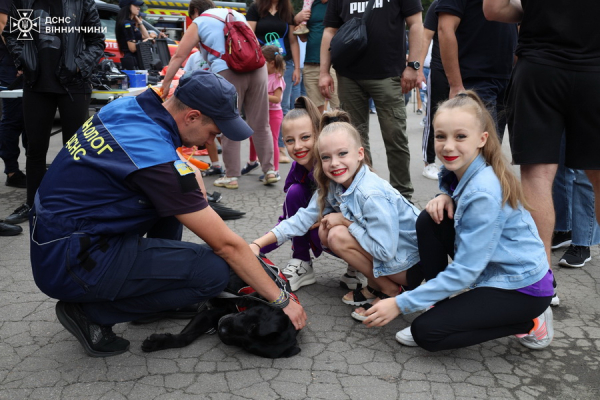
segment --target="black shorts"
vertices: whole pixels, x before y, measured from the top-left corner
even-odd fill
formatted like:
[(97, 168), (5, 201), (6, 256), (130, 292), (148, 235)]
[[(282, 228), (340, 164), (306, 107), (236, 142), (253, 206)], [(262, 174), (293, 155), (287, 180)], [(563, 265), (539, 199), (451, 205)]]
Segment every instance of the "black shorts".
[(512, 155), (515, 164), (558, 164), (561, 140), (564, 131), (566, 136), (565, 165), (570, 168), (579, 169), (600, 169), (600, 102), (598, 97), (600, 93), (600, 73), (569, 70), (532, 62), (521, 57), (515, 67), (506, 97), (508, 122)]

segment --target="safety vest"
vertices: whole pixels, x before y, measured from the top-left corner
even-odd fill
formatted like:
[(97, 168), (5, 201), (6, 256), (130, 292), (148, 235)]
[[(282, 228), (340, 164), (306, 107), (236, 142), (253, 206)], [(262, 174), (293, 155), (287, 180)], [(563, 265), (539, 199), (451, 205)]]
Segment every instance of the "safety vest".
[[(39, 288), (51, 297), (66, 300), (78, 299), (103, 278), (120, 282), (127, 265), (131, 265), (138, 237), (146, 232), (158, 219), (158, 213), (144, 194), (134, 190), (127, 184), (126, 179), (131, 173), (144, 168), (179, 160), (175, 149), (181, 145), (176, 124), (155, 93), (150, 90), (138, 96), (119, 99), (110, 103), (83, 124), (57, 155), (39, 188), (31, 214), (31, 259), (34, 278)], [(110, 265), (122, 265), (121, 271), (106, 272)], [(119, 287), (108, 290), (116, 296)]]

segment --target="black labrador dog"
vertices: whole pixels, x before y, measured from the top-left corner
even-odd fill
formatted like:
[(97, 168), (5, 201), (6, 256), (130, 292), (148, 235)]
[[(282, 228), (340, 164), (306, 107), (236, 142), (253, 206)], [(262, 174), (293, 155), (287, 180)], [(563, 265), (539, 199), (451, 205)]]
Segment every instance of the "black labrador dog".
[[(203, 309), (189, 322), (179, 334), (153, 334), (142, 343), (142, 351), (149, 352), (171, 348), (185, 347), (203, 334), (213, 334), (217, 332), (222, 342), (228, 345), (238, 346), (251, 353), (265, 358), (280, 358), (294, 356), (300, 352), (297, 342), (297, 331), (285, 313), (280, 309), (269, 306), (244, 282), (231, 270), (230, 275), (230, 281), (225, 291), (227, 297), (211, 299), (207, 307)], [(297, 297), (291, 292), (289, 284), (283, 275), (273, 265), (269, 260), (263, 256), (258, 258), (268, 275), (280, 286), (287, 290), (293, 300), (297, 302)]]

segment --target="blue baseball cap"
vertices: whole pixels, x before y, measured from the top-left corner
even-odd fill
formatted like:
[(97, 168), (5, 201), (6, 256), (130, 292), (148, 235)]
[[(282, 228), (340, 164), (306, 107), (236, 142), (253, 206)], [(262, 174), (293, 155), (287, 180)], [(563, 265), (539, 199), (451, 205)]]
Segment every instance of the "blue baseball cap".
[(189, 73), (184, 74), (179, 80), (179, 84), (174, 93), (174, 96), (187, 106), (199, 111), (204, 115), (210, 117), (221, 131), (228, 139), (236, 141), (241, 141), (250, 137), (254, 132), (239, 115), (238, 106), (238, 96), (235, 87), (223, 77), (208, 71), (197, 70)]
[(119, 6), (122, 8), (130, 5), (131, 4), (135, 5), (140, 7), (144, 5), (144, 1), (140, 0), (120, 0), (119, 2)]

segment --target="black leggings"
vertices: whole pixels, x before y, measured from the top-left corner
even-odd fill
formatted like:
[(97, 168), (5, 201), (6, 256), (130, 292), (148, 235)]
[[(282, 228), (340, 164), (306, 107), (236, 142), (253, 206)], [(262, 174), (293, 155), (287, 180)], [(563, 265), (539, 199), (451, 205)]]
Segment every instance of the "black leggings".
[[(550, 304), (551, 297), (535, 297), (513, 290), (508, 290), (486, 287), (481, 287), (470, 290), (452, 298), (443, 300), (414, 320), (411, 327), (413, 338), (419, 346), (429, 351), (436, 351), (460, 348), (511, 335), (527, 333), (534, 327), (533, 319), (542, 314)], [(454, 257), (454, 239), (455, 235), (453, 221), (446, 216), (440, 225), (436, 224), (425, 210), (418, 217), (416, 226), (421, 264), (426, 280), (432, 279), (448, 266), (448, 256)]]
[(83, 124), (89, 116), (89, 106), (92, 94), (62, 94), (24, 91), (23, 103), (25, 127), (28, 137), (28, 145), (26, 162), (27, 182), (27, 204), (32, 207), (36, 192), (46, 172), (46, 156), (49, 148), (50, 136), (57, 107), (59, 111), (62, 130), (62, 140), (63, 146)]

